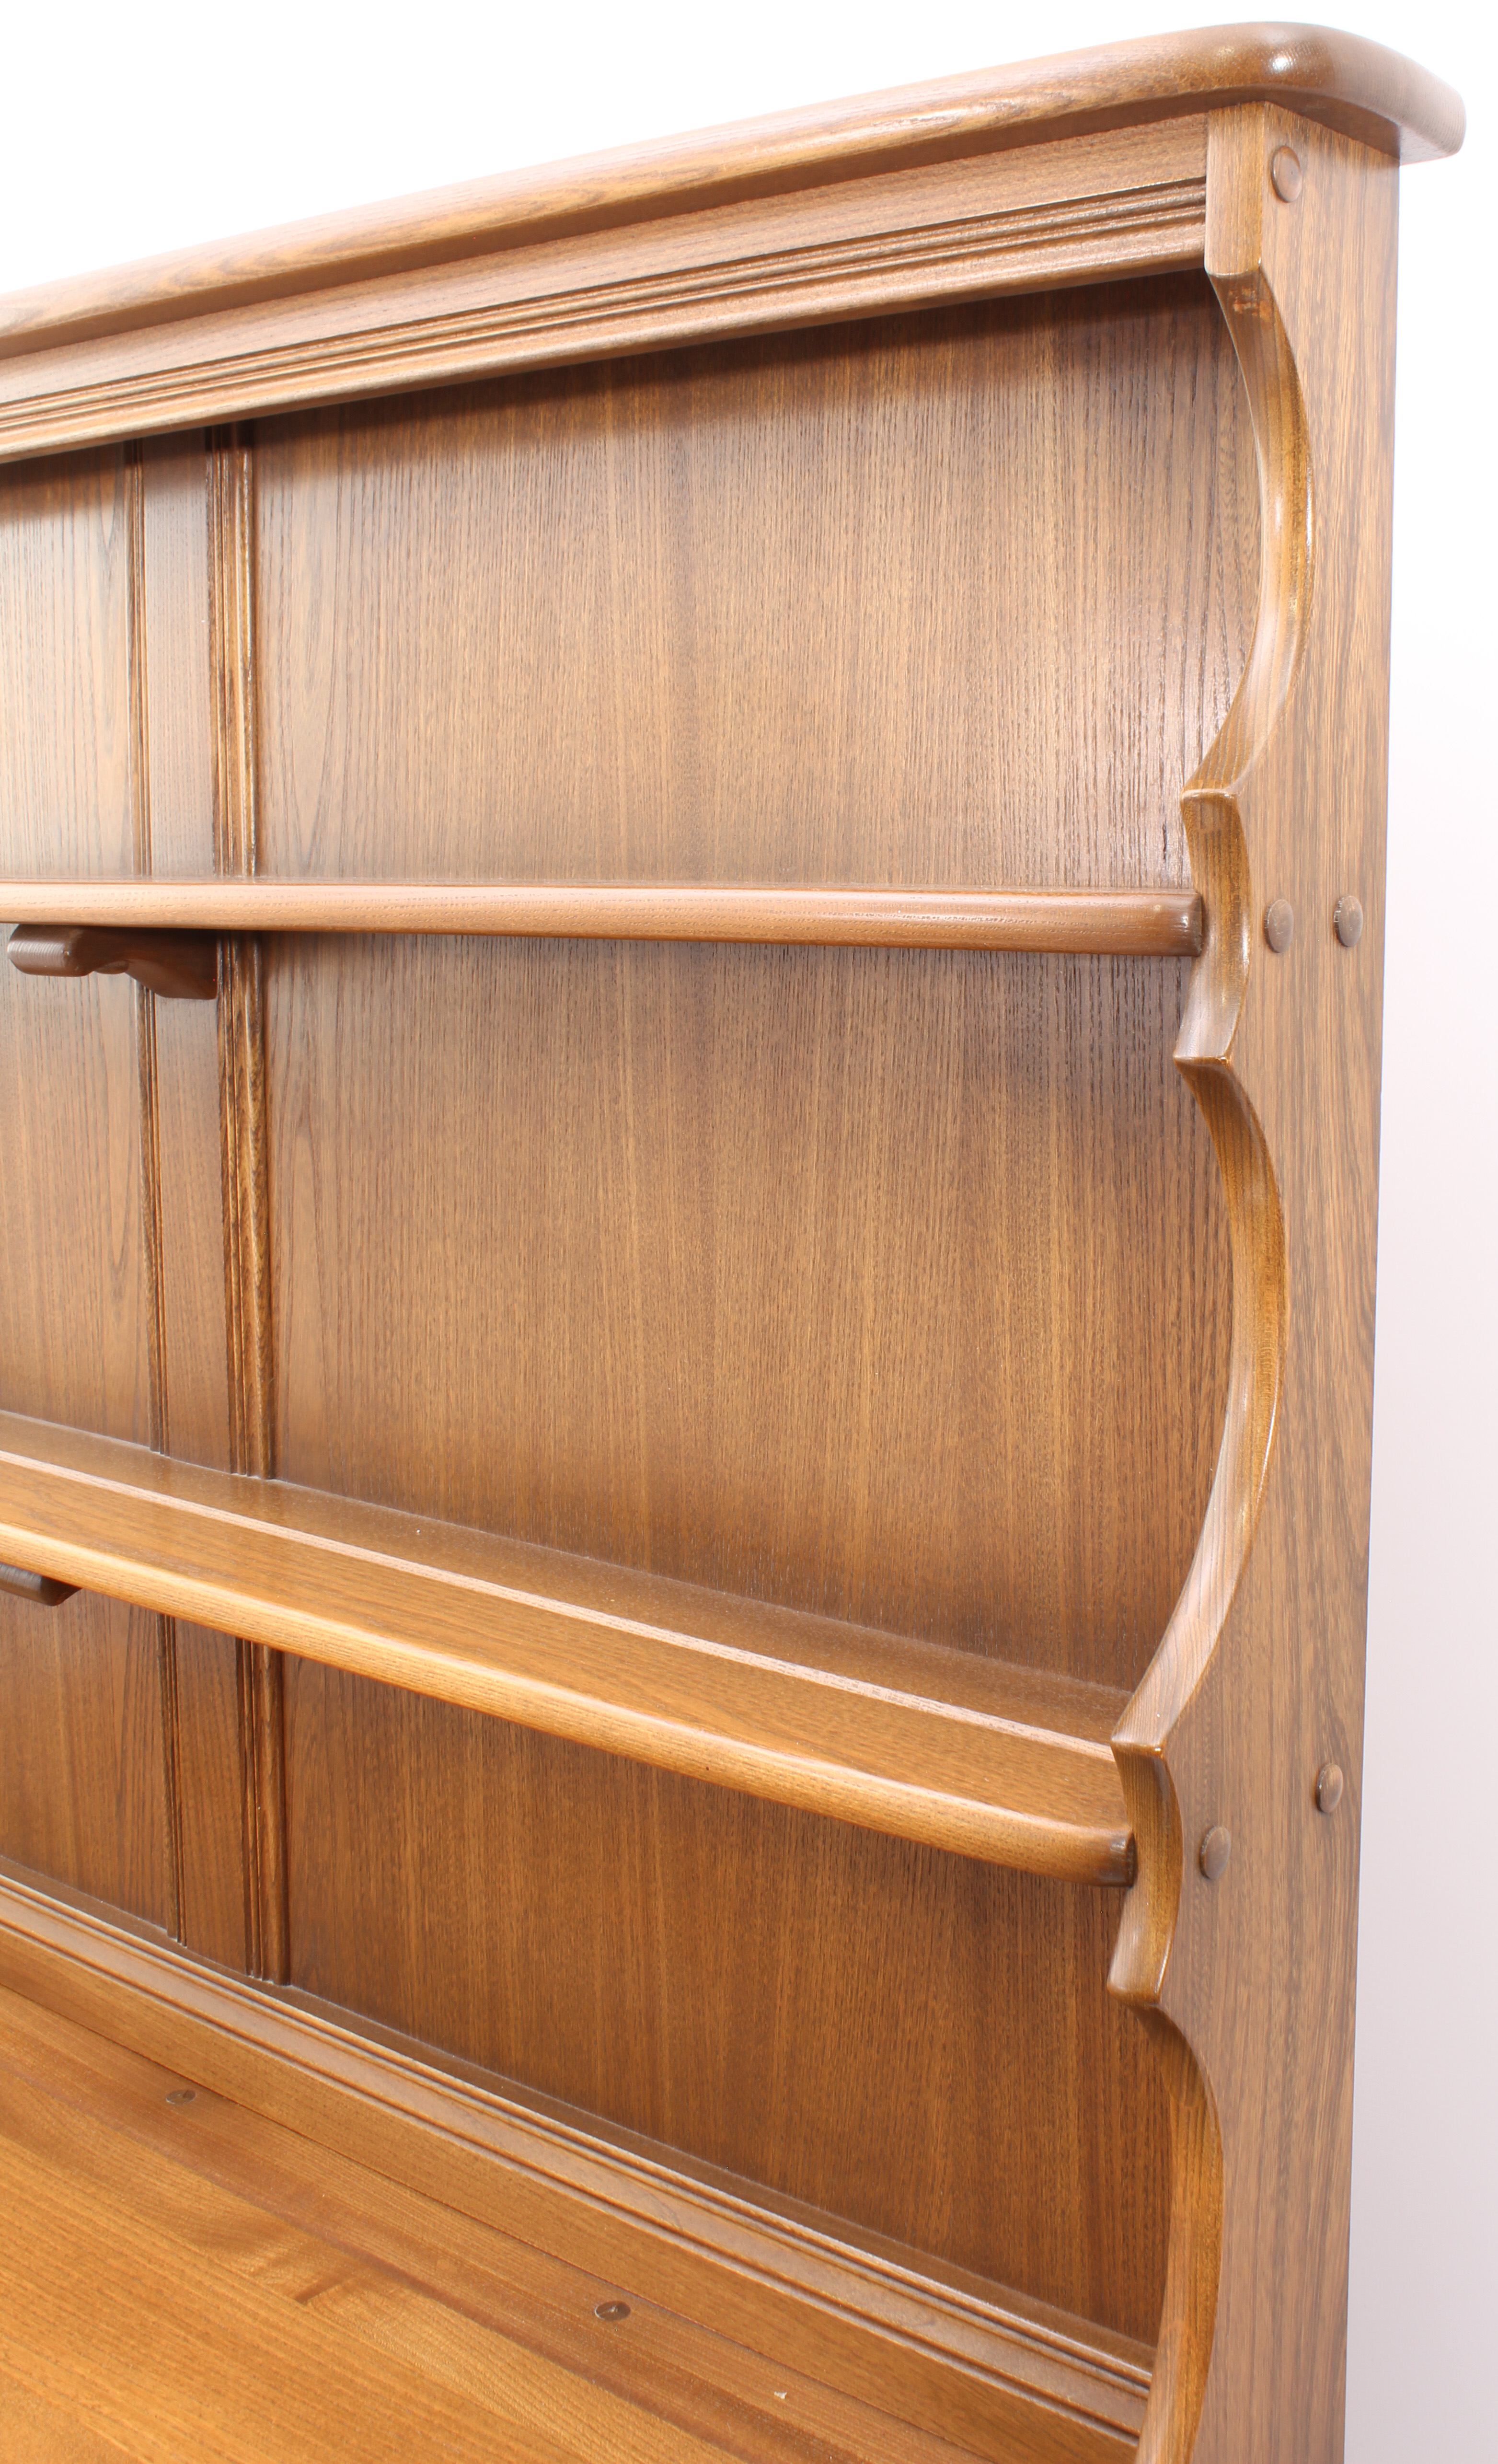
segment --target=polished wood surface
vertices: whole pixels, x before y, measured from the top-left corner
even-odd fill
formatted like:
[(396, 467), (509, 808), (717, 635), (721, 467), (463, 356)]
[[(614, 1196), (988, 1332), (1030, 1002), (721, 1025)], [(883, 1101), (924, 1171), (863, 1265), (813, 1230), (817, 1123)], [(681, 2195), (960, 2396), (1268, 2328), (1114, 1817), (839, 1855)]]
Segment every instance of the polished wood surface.
[[(699, 885), (281, 882), (254, 881), (40, 883), (0, 880), (0, 910), (22, 922), (9, 944), (12, 962), (29, 974), (66, 976), (120, 970), (143, 935), (162, 940), (168, 958), (174, 933), (191, 941), (199, 933), (402, 933), (830, 947), (980, 949), (1129, 957), (1195, 957), (1201, 946), (1201, 902), (1193, 891), (941, 891)], [(185, 969), (197, 954), (183, 952)]]
[[(1170, 1066), (1185, 971), (1078, 960), (543, 943), (297, 940), (268, 949), (278, 1466), (288, 1478), (941, 1641), (1025, 1656), (1103, 1683), (1135, 1681), (1184, 1573), (1209, 1482), (1227, 1330), (1213, 1163)], [(1237, 577), (1257, 514), (1225, 339), (1205, 290), (1185, 280), (1158, 298), (1125, 290), (751, 346), (555, 384), (288, 423), (258, 442), (263, 873), (363, 878), (399, 865), (386, 811), (419, 811), (437, 875), (566, 869), (589, 878), (867, 877), (875, 854), (886, 878), (1176, 888), (1186, 867), (1166, 777), (1225, 706), (1253, 611)], [(1023, 495), (1059, 391), (1079, 422), (1096, 386), (1147, 388), (1159, 425), (1066, 463), (1065, 584), (1054, 583)], [(1138, 680), (1150, 710), (1125, 740), (1102, 717), (1132, 666), (1109, 609), (1142, 593), (1159, 626), (1171, 602), (1201, 605), (1210, 658)], [(1189, 1326), (1200, 1380), (1191, 1415), (1154, 1410), (1156, 1354), (1170, 1325)], [(1210, 391), (1223, 426), (1185, 455), (1167, 448), (1171, 402), (1184, 385)], [(358, 611), (388, 594), (391, 563), (434, 577), (372, 646)], [(888, 590), (864, 587), (863, 542), (887, 501), (902, 506)], [(1042, 1196), (1034, 1135), (1046, 1120), (1064, 1160)], [(440, 1285), (410, 1271), (419, 1222), (444, 1261)], [(562, 553), (546, 546), (559, 490), (575, 510)], [(412, 1443), (378, 1399), (398, 1394), (424, 1434)]]
[[(229, 1409), (228, 1464), (235, 1473), (267, 1479), (274, 1470), (274, 1355), (270, 1323), (269, 1154), (262, 949), (254, 936), (235, 932), (220, 935), (218, 1041), (226, 1365)], [(212, 847), (216, 871), (226, 879), (253, 877), (258, 852), (258, 759), (256, 739), (253, 465), (249, 446), (238, 430), (225, 430), (213, 437), (207, 455), (209, 572), (207, 680), (211, 704)], [(241, 1758), (247, 1964), (252, 1973), (280, 1982), (289, 1974), (283, 1673), (279, 1655), (260, 1638), (241, 1633), (235, 1647)], [(196, 845), (202, 847), (205, 816), (199, 813)]]
[[(147, 2058), (9, 1992), (0, 1991), (0, 2146), (7, 2190), (7, 2228), (0, 2263), (0, 2448), (28, 2460), (207, 2453), (259, 2464), (335, 2455), (487, 2454), (537, 2464), (665, 2464), (719, 2454), (848, 2464), (954, 2464), (973, 2451), (912, 2428), (778, 2354), (752, 2351), (645, 2297), (633, 2284), (583, 2268), (257, 2115), (190, 2075)], [(253, 2348), (252, 2372), (228, 2365)]]
[(10, 300), (0, 329), (9, 342), (57, 327), (101, 328), (206, 304), (239, 307), (278, 289), (422, 270), (515, 237), (551, 236), (782, 189), (786, 191), (998, 146), (1024, 145), (1103, 125), (1208, 110), (1276, 94), (1286, 108), (1355, 133), (1410, 161), (1457, 149), (1465, 124), (1460, 98), (1418, 65), (1352, 33), (1275, 23), (1154, 36), (738, 124), (698, 138), (678, 139), (323, 218), (290, 230), (77, 279)]
[(885, 173), (788, 195), (750, 193), (735, 203), (592, 226), (476, 255), (465, 248), (414, 277), (404, 270), (330, 285), (320, 277), (235, 305), (94, 329), (91, 320), (33, 334), (11, 358), (0, 350), (0, 460), (129, 429), (140, 432), (532, 366), (555, 366), (703, 338), (770, 330), (930, 302), (1200, 264), (1204, 241), (1204, 122), (1198, 119)]
[(1150, 2347), (940, 2263), (795, 2200), (768, 2198), (755, 2184), (687, 2161), (673, 2150), (450, 2060), (388, 2031), (353, 2033), (344, 2014), (303, 1994), (267, 1993), (206, 1968), (146, 1935), (45, 1893), (11, 1869), (0, 1874), (0, 1983), (360, 2165), (542, 2252), (560, 2252), (607, 2282), (963, 2447), (1005, 2464), (1016, 2454), (1088, 2464), (1127, 2453), (1137, 2433), (1150, 2376)]
[(160, 1634), (156, 1617), (81, 1592), (54, 1608), (6, 1595), (0, 1602), (5, 1637), (5, 1749), (0, 1761), (0, 1833), (7, 1852), (62, 1881), (170, 1928), (175, 1913), (162, 1719)]
[(34, 1601), (46, 1606), (57, 1606), (78, 1588), (20, 1567), (0, 1562), (0, 1591), (12, 1596)]
[[(1137, 1679), (1191, 1554), (1219, 1427), (1228, 1310), (1214, 1166), (1170, 1066), (1186, 961), (307, 938), (265, 944), (269, 1304), (238, 1321), (271, 1329), (272, 1463), (290, 1479), (1116, 1689)], [(435, 878), (964, 882), (1185, 891), (1173, 787), (1224, 711), (1252, 620), (1253, 461), (1228, 343), (1199, 277), (598, 370), (569, 404), (552, 381), (263, 429), (253, 442), (256, 867), (274, 879), (411, 877), (386, 812), (417, 812)], [(1168, 2150), (1154, 2058), (1102, 1992), (1117, 1903), (739, 1796), (294, 1660), (284, 1672), (289, 1974), (325, 1995), (1111, 2329), (1149, 2338), (1161, 2298)], [(233, 762), (209, 719), (242, 673), (242, 620), (204, 614), (187, 539), (222, 502), (226, 447), (156, 449), (141, 464), (152, 871), (202, 878)], [(253, 1067), (204, 1079), (187, 1005), (157, 1005), (157, 1142), (192, 1203), (163, 1211), (163, 1387), (171, 1451), (224, 1465), (225, 1323), (191, 1333), (217, 1263), (220, 1150), (247, 1155)], [(254, 1728), (231, 1645), (174, 1618), (182, 1922), (217, 1955), (254, 1965)], [(1207, 655), (1141, 666), (1111, 612), (1127, 605), (1157, 633), (1195, 608)], [(361, 610), (389, 594), (390, 561), (441, 582), (399, 605), (375, 670)], [(859, 584), (861, 543), (889, 502), (905, 507), (878, 593)], [(1152, 405), (1137, 433), (1094, 429), (1098, 392)], [(1059, 453), (1055, 522), (1025, 512), (1026, 473)], [(1186, 1411), (1164, 1389), (1181, 1337), (1196, 1364)], [(738, 577), (722, 602), (676, 578), (717, 569)], [(47, 984), (23, 996), (72, 1009), (91, 985)], [(1120, 737), (1106, 713), (1126, 693), (1144, 715)], [(1179, 401), (1211, 406), (1181, 451)], [(505, 1850), (476, 1895), (476, 1841)], [(495, 693), (496, 641), (520, 685)], [(575, 513), (556, 558), (558, 489)]]
[[(6, 1404), (145, 1442), (151, 1438), (155, 1318), (142, 1187), (143, 1112), (135, 985), (110, 977), (65, 988), (50, 1012), (13, 969), (0, 969), (0, 1133), (7, 1161), (0, 1184), (5, 1271), (0, 1277), (0, 1395)], [(125, 455), (113, 451), (17, 472), (7, 480), (0, 527), (0, 633), (7, 645), (0, 779), (8, 863), (26, 870), (51, 847), (57, 864), (78, 872), (133, 870), (139, 844), (140, 663), (135, 610), (135, 476)], [(164, 1636), (157, 1618), (95, 1596), (50, 1608), (0, 1595), (5, 1699), (0, 1773), (0, 1837), (6, 1848), (79, 1888), (169, 1925), (176, 1894), (165, 1772)]]
[[(238, 1190), (239, 1176), (225, 1169), (232, 1154), (232, 1035), (224, 1031), (236, 1015), (232, 998), (215, 1004), (143, 1002), (139, 1035), (152, 1115), (147, 1155), (157, 1228), (157, 1356), (155, 1439), (161, 1449), (227, 1469), (237, 1461), (245, 1382), (231, 1371), (226, 1265), (226, 1191)], [(145, 444), (135, 462), (140, 503), (137, 583), (145, 722), (140, 733), (141, 794), (151, 874), (198, 873), (223, 862), (233, 775), (223, 704), (230, 699), (236, 643), (223, 617), (221, 529), (202, 438)], [(178, 1861), (178, 1935), (206, 1955), (254, 1970), (263, 1931), (253, 1841), (257, 1816), (245, 1643), (181, 1620), (167, 1620), (169, 1811)], [(212, 687), (218, 668), (230, 671), (223, 693)]]
[(161, 1614), (227, 1628), (250, 1641), (784, 1803), (1063, 1880), (1121, 1884), (1133, 1878), (1132, 1851), (1109, 1737), (1127, 1698), (1120, 1691), (783, 1610), (293, 1488), (167, 1463), (160, 1456), (0, 1415), (0, 1540), (49, 1573)]
[(0, 1849), (47, 1879), (4, 1885), (4, 1975), (158, 2059), (192, 2047), (220, 2089), (443, 2198), (552, 2201), (566, 2263), (628, 2246), (682, 2315), (814, 2340), (819, 2375), (976, 2453), (1224, 2464), (1340, 2455), (1377, 1116), (1396, 163), (1460, 142), (1456, 99), (1386, 54), (1299, 29), (1235, 29), (947, 87), (454, 195), (17, 303), (0, 359), (0, 902), (21, 927), (213, 935), (215, 1001), (0, 969), (7, 1284), (0, 1324), (0, 1543), (20, 1569), (124, 1594), (0, 1601)]
[(216, 999), (218, 987), (217, 947), (212, 935), (143, 929), (117, 930), (67, 923), (19, 927), (10, 936), (7, 955), (22, 974), (75, 979), (93, 974), (125, 974), (163, 999)]
[[(1228, 1294), (1211, 1155), (1170, 1065), (1185, 969), (1058, 958), (289, 938), (267, 945), (278, 1466), (284, 1478), (1113, 1686), (1136, 1681), (1189, 1562), (1221, 1421)], [(848, 880), (1185, 885), (1174, 790), (1224, 712), (1251, 625), (1257, 502), (1230, 348), (1205, 288), (1185, 278), (769, 343), (262, 428), (257, 437), (262, 872), (278, 878), (410, 876), (384, 813), (419, 811), (437, 877)], [(913, 1868), (871, 1834), (813, 1849), (798, 1815), (775, 1815), (294, 1662), (287, 1694), (293, 1976), (549, 2089), (1135, 2334), (1157, 2316), (1164, 2233), (1162, 2092), (1147, 2065), (1065, 1979), (1107, 1959), (1112, 1919), (1071, 1912), (1043, 1948), (1024, 1898)], [(430, 1875), (471, 1872), (478, 1840), (498, 1843), (483, 1927), (432, 1928)], [(1127, 603), (1148, 635), (1199, 609), (1207, 661), (1141, 662), (1109, 612)], [(1024, 2167), (1043, 2140), (1076, 2186), (1055, 2193), (1082, 2232), (1043, 2221)], [(1138, 430), (1098, 429), (1090, 406), (1117, 391), (1151, 403)], [(1096, 2174), (1089, 2136), (1128, 2114), (1132, 2162)], [(1059, 453), (1055, 522), (1028, 505), (1029, 473)], [(1212, 403), (1183, 451), (1178, 402)], [(1168, 1366), (1184, 1341), (1197, 1364), (1184, 1399)], [(1145, 715), (1122, 736), (1105, 715), (1122, 694)], [(1081, 2072), (1112, 2083), (1080, 2125)], [(815, 1926), (795, 1874), (817, 1858)], [(878, 589), (863, 560), (872, 531), (886, 539)], [(373, 647), (363, 610), (397, 609)]]
[[(1194, 2429), (1199, 2457), (1340, 2453), (1345, 2343), (1358, 1823), (1318, 1815), (1316, 1774), (1332, 1749), (1350, 1773), (1360, 1771), (1370, 1485), (1385, 809), (1397, 184), (1392, 168), (1353, 142), (1258, 105), (1223, 117), (1211, 138), (1208, 261), (1255, 415), (1263, 506), (1260, 621), (1231, 714), (1182, 795), (1196, 874), (1214, 916), (1177, 1056), (1213, 1130), (1233, 1242), (1234, 1369), (1216, 1481), (1192, 1570), (1155, 1660), (1116, 1734), (1120, 1768), (1139, 1835), (1141, 1872), (1115, 1954), (1113, 1986), (1171, 2042), (1179, 2110), (1177, 2188), (1161, 2354), (1140, 2453), (1177, 2455)], [(1252, 926), (1271, 896), (1285, 897), (1303, 924), (1282, 956), (1268, 952)], [(1369, 934), (1349, 950), (1335, 932), (1338, 902), (1351, 889), (1368, 910)], [(1213, 1881), (1193, 1850), (1216, 1825), (1231, 1835), (1231, 1860)], [(1299, 182), (1272, 177), (1284, 148), (1295, 153)]]
[(32, 294), (0, 314), (0, 451), (9, 454), (494, 371), (657, 347), (705, 334), (762, 330), (950, 298), (1200, 264), (1204, 241), (1203, 151), (1207, 113), (1262, 94), (1409, 160), (1454, 150), (1464, 134), (1461, 100), (1436, 78), (1361, 38), (1309, 28), (1251, 26), (1144, 41), (922, 87), (448, 192)]

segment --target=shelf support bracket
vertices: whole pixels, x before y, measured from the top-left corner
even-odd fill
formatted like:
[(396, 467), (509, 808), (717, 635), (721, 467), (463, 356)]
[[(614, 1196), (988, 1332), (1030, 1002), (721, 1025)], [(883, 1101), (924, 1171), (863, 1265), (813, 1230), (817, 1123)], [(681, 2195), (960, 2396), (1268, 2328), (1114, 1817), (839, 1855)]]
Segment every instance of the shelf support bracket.
[(11, 933), (8, 946), (11, 963), (25, 975), (55, 979), (80, 979), (93, 974), (126, 975), (160, 998), (206, 1001), (217, 998), (218, 980), (217, 938), (210, 933), (173, 930), (160, 931), (56, 924), (22, 924)]

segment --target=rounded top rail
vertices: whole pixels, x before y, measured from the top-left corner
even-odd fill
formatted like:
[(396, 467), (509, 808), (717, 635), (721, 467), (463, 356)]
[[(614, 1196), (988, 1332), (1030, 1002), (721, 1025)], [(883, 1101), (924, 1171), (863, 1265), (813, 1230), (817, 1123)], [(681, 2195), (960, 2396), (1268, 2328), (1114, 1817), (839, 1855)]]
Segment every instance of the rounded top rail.
[(0, 357), (397, 273), (414, 272), (537, 241), (666, 218), (678, 213), (1100, 129), (1104, 130), (1266, 99), (1374, 143), (1407, 163), (1454, 153), (1465, 137), (1465, 106), (1443, 80), (1365, 37), (1319, 27), (1261, 21), (1142, 38), (801, 109), (380, 203), (33, 288), (0, 300)]

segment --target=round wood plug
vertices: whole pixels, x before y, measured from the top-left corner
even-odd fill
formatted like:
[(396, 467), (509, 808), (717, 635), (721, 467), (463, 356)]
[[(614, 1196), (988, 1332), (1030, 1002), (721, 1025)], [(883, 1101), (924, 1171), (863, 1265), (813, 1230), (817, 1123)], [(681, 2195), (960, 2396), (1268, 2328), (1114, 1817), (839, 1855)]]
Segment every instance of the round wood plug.
[(1293, 908), (1286, 898), (1275, 898), (1266, 909), (1264, 919), (1264, 935), (1268, 948), (1277, 955), (1282, 955), (1290, 945), (1293, 935), (1294, 924)]

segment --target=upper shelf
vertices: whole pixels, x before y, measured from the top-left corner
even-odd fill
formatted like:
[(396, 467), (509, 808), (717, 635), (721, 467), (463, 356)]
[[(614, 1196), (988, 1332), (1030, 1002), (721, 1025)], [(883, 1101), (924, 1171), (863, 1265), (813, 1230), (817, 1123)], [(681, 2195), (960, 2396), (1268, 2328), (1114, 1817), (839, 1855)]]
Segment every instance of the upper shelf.
[(1126, 1696), (938, 1645), (863, 1629), (304, 1489), (203, 1469), (101, 1438), (0, 1413), (0, 1555), (40, 1574), (641, 1761), (939, 1847), (1068, 1880), (1119, 1885), (1132, 1879), (1132, 1841), (1110, 1739)]
[(998, 950), (1179, 957), (1198, 955), (1202, 939), (1202, 903), (1194, 890), (938, 890), (699, 884), (468, 883), (212, 878), (0, 882), (0, 917), (22, 928), (11, 957), (26, 973), (82, 974), (109, 963), (82, 935), (64, 947), (67, 928), (90, 928), (121, 936), (183, 932), (419, 934)]
[(1206, 114), (1259, 99), (1345, 131), (1405, 162), (1454, 152), (1465, 127), (1461, 99), (1435, 77), (1357, 35), (1270, 23), (1168, 35), (941, 80), (396, 201), (39, 288), (0, 302), (0, 457), (493, 371), (909, 307), (923, 301), (1201, 263)]

